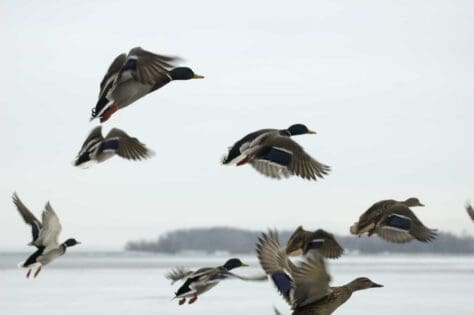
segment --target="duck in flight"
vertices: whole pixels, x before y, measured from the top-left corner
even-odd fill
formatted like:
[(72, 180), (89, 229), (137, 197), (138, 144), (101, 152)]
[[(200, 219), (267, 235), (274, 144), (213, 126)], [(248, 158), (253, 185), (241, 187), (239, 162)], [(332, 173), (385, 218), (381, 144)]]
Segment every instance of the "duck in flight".
[(180, 58), (155, 54), (138, 47), (136, 47), (130, 50), (128, 54), (124, 53), (116, 57), (110, 66), (100, 84), (99, 98), (95, 107), (92, 111), (91, 119), (100, 118), (100, 122), (105, 122), (118, 110), (123, 108), (131, 104), (146, 95), (162, 87), (172, 81), (179, 80), (199, 79), (204, 78), (204, 76), (196, 74), (189, 67), (177, 67), (173, 64)]
[(24, 261), (20, 265), (21, 267), (29, 269), (28, 270), (26, 275), (28, 279), (33, 270), (36, 269), (34, 273), (35, 278), (40, 272), (43, 266), (66, 253), (67, 248), (80, 244), (76, 239), (70, 238), (60, 244), (58, 241), (59, 234), (61, 233), (62, 227), (56, 214), (48, 201), (42, 214), (42, 222), (37, 219), (14, 192), (12, 200), (24, 221), (32, 227), (32, 241), (27, 245), (34, 246), (38, 249)]
[(100, 163), (116, 155), (129, 160), (139, 160), (146, 159), (154, 155), (153, 151), (149, 149), (142, 143), (137, 138), (131, 137), (126, 133), (120, 129), (114, 128), (109, 132), (105, 138), (102, 135), (102, 131), (101, 126), (96, 126), (90, 133), (84, 142), (73, 164), (77, 166), (85, 168), (90, 166), (93, 163)]
[(248, 277), (240, 276), (230, 271), (236, 268), (248, 266), (239, 259), (237, 258), (231, 258), (224, 265), (217, 267), (213, 267), (203, 268), (193, 271), (180, 267), (174, 269), (167, 274), (166, 278), (172, 281), (172, 284), (180, 280), (184, 280), (184, 282), (175, 294), (175, 298), (179, 298), (179, 306), (185, 303), (187, 298), (190, 298), (188, 302), (190, 304), (194, 303), (198, 298), (198, 296), (208, 291), (218, 284), (221, 281), (227, 279), (238, 279), (248, 281), (266, 281), (266, 275), (260, 276)]
[(410, 207), (421, 206), (425, 206), (416, 198), (410, 198), (404, 201), (384, 200), (376, 203), (361, 215), (358, 222), (354, 223), (350, 228), (351, 234), (360, 236), (366, 233), (370, 236), (374, 233), (386, 241), (394, 243), (405, 243), (415, 239), (421, 242), (429, 242), (435, 239), (437, 235), (437, 230), (428, 228), (419, 220)]
[[(260, 237), (257, 244), (257, 253), (258, 259), (262, 267), (286, 302), (291, 306), (293, 315), (330, 315), (350, 298), (353, 292), (366, 289), (384, 287), (376, 283), (365, 277), (360, 277), (342, 286), (336, 287), (329, 286), (330, 280), (330, 276), (328, 272), (322, 255), (316, 252), (311, 255), (298, 265), (294, 264), (288, 257), (285, 252), (281, 250), (277, 231), (269, 231)], [(276, 310), (277, 315), (281, 313)]]
[(290, 237), (285, 248), (287, 255), (291, 256), (306, 255), (310, 252), (315, 251), (326, 258), (339, 258), (343, 254), (344, 250), (336, 239), (334, 235), (322, 229), (319, 229), (313, 232), (304, 230), (300, 225)]
[(286, 129), (262, 129), (248, 134), (238, 141), (233, 144), (223, 158), (222, 163), (226, 165), (234, 164), (239, 165), (249, 164), (257, 171), (266, 176), (277, 179), (285, 178), (294, 175), (311, 180), (322, 178), (329, 173), (330, 167), (317, 161), (304, 151), (304, 149), (290, 137), (298, 135), (309, 134), (315, 134), (316, 132), (309, 130), (304, 124), (295, 124)]

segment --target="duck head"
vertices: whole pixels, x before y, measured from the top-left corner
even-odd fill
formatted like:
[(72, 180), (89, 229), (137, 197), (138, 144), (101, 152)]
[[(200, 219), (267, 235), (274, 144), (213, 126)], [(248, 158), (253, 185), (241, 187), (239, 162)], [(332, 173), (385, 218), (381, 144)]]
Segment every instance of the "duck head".
[(187, 67), (178, 67), (173, 69), (169, 72), (170, 77), (171, 75), (172, 80), (182, 80), (197, 79), (201, 79), (205, 77), (194, 73), (193, 70)]
[(293, 124), (295, 125), (291, 125), (287, 130), (290, 135), (291, 136), (307, 134), (316, 134), (316, 132), (308, 129), (304, 124)]
[(298, 255), (300, 250), (304, 248), (306, 243), (310, 237), (311, 236), (311, 232), (305, 231), (302, 226), (299, 226), (295, 231), (290, 237), (287, 243), (286, 248), (285, 250), (287, 255)]
[(357, 278), (352, 281), (347, 285), (352, 292), (371, 288), (379, 288), (384, 286), (382, 285), (374, 282), (368, 278), (364, 277), (361, 277)]
[(73, 238), (69, 238), (71, 239), (67, 239), (64, 243), (65, 246), (67, 247), (71, 247), (82, 243)]
[(412, 197), (413, 198), (408, 198), (408, 199), (404, 201), (404, 204), (409, 207), (415, 207), (417, 206), (424, 207), (424, 204), (421, 203), (418, 198)]
[(236, 258), (231, 258), (233, 259), (229, 259), (223, 266), (225, 269), (230, 270), (240, 267), (245, 267), (249, 265), (243, 263), (240, 259)]

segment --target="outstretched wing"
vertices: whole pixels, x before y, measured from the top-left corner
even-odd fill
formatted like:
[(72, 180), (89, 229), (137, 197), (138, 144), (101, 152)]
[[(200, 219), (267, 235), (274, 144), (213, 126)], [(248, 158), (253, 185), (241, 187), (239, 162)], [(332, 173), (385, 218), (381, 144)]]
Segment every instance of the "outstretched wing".
[(15, 191), (12, 198), (14, 203), (16, 207), (23, 219), (25, 223), (29, 224), (31, 226), (32, 230), (32, 244), (38, 238), (42, 225), (41, 223), (31, 212), (23, 203), (18, 196), (16, 192)]
[(54, 247), (58, 247), (58, 239), (60, 232), (61, 234), (62, 227), (58, 218), (55, 212), (48, 201), (42, 214), (43, 227), (40, 232), (39, 236), (36, 242), (39, 245), (43, 246), (47, 248)]
[(263, 233), (259, 239), (257, 245), (257, 254), (260, 264), (267, 275), (269, 275), (278, 291), (289, 305), (293, 305), (292, 290), (293, 292), (293, 280), (291, 276), (291, 270), (295, 267), (289, 260), (284, 251), (281, 247), (278, 238), (278, 233), (275, 231), (270, 231), (267, 233)]
[(339, 258), (343, 254), (344, 250), (337, 240), (333, 234), (326, 231), (322, 229), (318, 229), (314, 234), (314, 238), (308, 245), (304, 252), (306, 252), (312, 248), (312, 246), (316, 246), (316, 248), (321, 255), (328, 258)]
[(122, 130), (114, 128), (107, 134), (103, 145), (105, 150), (111, 148), (120, 156), (126, 159), (136, 160), (140, 160), (145, 159), (151, 157), (154, 153), (150, 150), (142, 143), (136, 138), (130, 136)]
[(252, 160), (250, 164), (251, 164), (253, 168), (262, 174), (269, 177), (277, 179), (286, 178), (290, 176), (290, 173), (287, 168), (263, 159), (254, 159), (256, 160)]
[(433, 240), (437, 237), (437, 232), (435, 229), (431, 229), (425, 226), (407, 206), (400, 204), (398, 204), (386, 210), (387, 213), (382, 217), (379, 223), (377, 223), (377, 233), (382, 239), (396, 243), (404, 243), (414, 239), (423, 242), (428, 242)]
[(131, 49), (127, 57), (127, 59), (121, 71), (131, 70), (135, 80), (144, 84), (154, 85), (155, 83), (163, 81), (165, 79), (169, 81), (168, 71), (175, 67), (174, 63), (180, 59), (177, 57), (159, 55), (145, 50), (140, 47), (136, 47)]
[(276, 163), (284, 167), (287, 167), (290, 173), (306, 179), (315, 180), (319, 177), (322, 178), (329, 173), (330, 167), (321, 163), (314, 159), (308, 154), (304, 150), (301, 146), (289, 137), (281, 136), (276, 134), (272, 134), (264, 138), (262, 136), (262, 141), (261, 145), (267, 149), (261, 151), (261, 155), (255, 158), (264, 159), (273, 163)]
[(108, 81), (115, 75), (119, 73), (123, 65), (127, 58), (126, 54), (124, 53), (116, 57), (108, 69), (100, 84), (100, 88), (99, 97), (104, 93), (104, 89), (108, 86), (112, 83)]
[(193, 274), (193, 271), (183, 267), (176, 267), (166, 274), (165, 277), (170, 280), (171, 280), (171, 284), (173, 284), (178, 281), (184, 279), (188, 278), (189, 276)]

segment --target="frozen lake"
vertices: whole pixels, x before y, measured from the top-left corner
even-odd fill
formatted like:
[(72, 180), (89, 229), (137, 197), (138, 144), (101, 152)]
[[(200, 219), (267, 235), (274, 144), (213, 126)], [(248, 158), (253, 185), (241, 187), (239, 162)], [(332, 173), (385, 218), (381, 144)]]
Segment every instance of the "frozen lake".
[[(195, 304), (179, 306), (171, 299), (178, 285), (171, 286), (163, 275), (174, 265), (195, 267), (221, 265), (229, 257), (181, 257), (123, 253), (102, 254), (98, 253), (71, 253), (45, 268), (37, 279), (25, 279), (25, 271), (16, 267), (26, 254), (0, 253), (0, 315), (39, 315), (98, 314), (130, 315), (203, 314), (273, 314), (272, 305), (277, 306), (285, 315), (291, 312), (270, 282), (242, 282), (234, 279), (222, 283), (201, 297)], [(370, 314), (399, 315), (444, 314), (469, 315), (473, 313), (472, 300), (474, 292), (474, 257), (470, 256), (346, 256), (336, 261), (331, 261), (329, 267), (333, 278), (332, 285), (341, 285), (359, 276), (367, 276), (376, 282), (383, 284), (384, 288), (356, 292), (348, 302), (338, 310), (336, 314), (366, 315)], [(255, 258), (242, 256), (243, 261), (252, 264), (251, 268), (236, 269), (237, 274), (254, 274), (260, 272)]]

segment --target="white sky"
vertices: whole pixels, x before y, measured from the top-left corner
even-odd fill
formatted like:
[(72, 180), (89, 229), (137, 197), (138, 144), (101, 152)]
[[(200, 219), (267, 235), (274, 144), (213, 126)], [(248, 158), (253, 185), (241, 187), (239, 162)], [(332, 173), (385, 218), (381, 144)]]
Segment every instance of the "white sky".
[[(10, 200), (14, 190), (38, 216), (49, 199), (64, 224), (62, 238), (75, 237), (84, 242), (83, 249), (120, 248), (129, 239), (153, 238), (166, 231), (178, 228), (223, 225), (254, 229), (291, 228), (301, 224), (308, 228), (323, 227), (333, 232), (347, 234), (349, 227), (368, 206), (379, 199), (418, 196), (428, 207), (415, 209), (419, 216), (429, 227), (460, 233), (474, 234), (474, 227), (463, 210), (464, 200), (474, 197), (474, 123), (474, 1), (310, 1), (294, 3), (287, 1), (212, 1), (29, 1), (7, 0), (0, 3), (0, 32), (2, 69), (0, 107), (1, 165), (0, 200), (0, 249), (24, 249), (30, 235)], [(114, 57), (138, 45), (153, 52), (179, 55), (198, 73), (206, 75), (206, 79), (173, 83), (115, 114), (104, 126), (106, 132), (113, 127), (121, 128), (145, 143), (157, 153), (153, 159), (139, 163), (116, 158), (87, 170), (73, 168), (71, 164), (85, 137), (95, 124), (88, 121), (91, 109), (96, 103), (99, 82)], [(304, 123), (319, 135), (294, 138), (315, 158), (333, 167), (333, 171), (325, 180), (310, 182), (297, 178), (277, 182), (263, 177), (249, 167), (234, 168), (219, 166), (218, 161), (225, 148), (247, 133), (265, 127), (285, 128), (293, 123)]]

